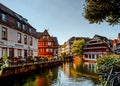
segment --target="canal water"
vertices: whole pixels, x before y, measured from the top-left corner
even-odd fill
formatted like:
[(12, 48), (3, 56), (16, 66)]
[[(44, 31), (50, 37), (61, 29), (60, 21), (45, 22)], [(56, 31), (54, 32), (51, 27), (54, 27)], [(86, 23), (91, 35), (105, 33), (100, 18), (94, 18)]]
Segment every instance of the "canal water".
[(55, 67), (48, 68), (42, 69), (38, 69), (34, 71), (32, 71), (22, 74), (16, 75), (12, 75), (8, 77), (0, 78), (0, 86), (101, 86), (99, 79), (99, 78), (96, 73), (95, 68), (96, 64), (95, 63), (91, 63), (78, 61), (73, 61), (75, 62), (66, 62), (59, 66)]

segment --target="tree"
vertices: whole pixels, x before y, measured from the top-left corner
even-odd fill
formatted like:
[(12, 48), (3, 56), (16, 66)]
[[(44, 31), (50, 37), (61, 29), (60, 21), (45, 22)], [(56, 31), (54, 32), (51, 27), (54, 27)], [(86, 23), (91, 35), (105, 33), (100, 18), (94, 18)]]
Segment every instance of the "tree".
[(105, 21), (106, 22), (110, 24), (111, 25), (115, 25), (120, 24), (120, 0), (86, 0), (86, 3), (84, 9), (85, 13), (84, 11), (84, 17), (91, 23), (99, 23), (100, 25), (100, 23)]
[(118, 68), (119, 70), (120, 64), (120, 55), (116, 55), (113, 54), (109, 55), (105, 55), (100, 58), (98, 58), (97, 63), (97, 69), (98, 73), (109, 73), (111, 69), (111, 68), (115, 68), (114, 69), (115, 72)]
[(74, 41), (74, 42), (71, 48), (73, 49), (71, 49), (72, 55), (82, 56), (83, 54), (83, 49), (84, 39), (80, 40), (78, 40)]

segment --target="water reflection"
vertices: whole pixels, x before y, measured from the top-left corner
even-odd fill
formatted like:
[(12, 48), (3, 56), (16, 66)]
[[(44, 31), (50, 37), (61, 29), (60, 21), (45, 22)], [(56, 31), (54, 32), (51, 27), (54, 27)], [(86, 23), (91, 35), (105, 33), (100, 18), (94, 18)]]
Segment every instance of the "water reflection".
[(71, 86), (69, 85), (74, 86), (89, 86), (87, 85), (92, 86), (101, 86), (99, 80), (99, 79), (95, 72), (95, 68), (96, 64), (95, 63), (91, 63), (85, 62), (83, 63), (76, 62), (72, 63), (64, 63), (62, 67), (60, 67), (58, 71), (58, 75), (59, 75), (57, 79), (58, 79), (54, 84), (53, 82), (52, 86)]
[(13, 75), (8, 77), (2, 78), (0, 80), (0, 86), (71, 86), (69, 85), (74, 86), (101, 86), (99, 80), (98, 81), (98, 76), (96, 74), (95, 68), (96, 64), (95, 63), (91, 63), (79, 61), (73, 61), (75, 62), (67, 63), (62, 63), (64, 64), (58, 67), (49, 68), (43, 69), (39, 69), (35, 71), (33, 71), (26, 73), (17, 75)]

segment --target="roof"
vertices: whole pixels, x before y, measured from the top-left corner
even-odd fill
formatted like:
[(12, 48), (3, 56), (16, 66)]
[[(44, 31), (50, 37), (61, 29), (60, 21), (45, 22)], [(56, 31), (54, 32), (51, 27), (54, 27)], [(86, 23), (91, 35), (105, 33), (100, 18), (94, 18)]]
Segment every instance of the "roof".
[(20, 15), (16, 13), (7, 7), (5, 6), (1, 3), (0, 4), (0, 8), (3, 12), (7, 13), (12, 16), (25, 23), (30, 25), (28, 22), (28, 20)]
[(89, 41), (84, 45), (98, 44), (104, 43), (107, 44), (111, 44), (110, 39), (109, 41), (106, 37), (98, 35), (96, 35)]
[(39, 38), (42, 34), (42, 32), (37, 32), (37, 37)]
[(55, 41), (55, 45), (59, 45), (57, 38), (58, 37), (53, 37), (51, 38)]
[[(49, 35), (48, 31), (47, 30), (46, 28), (44, 31), (45, 32), (37, 32), (37, 37), (39, 38), (43, 35)], [(56, 43), (54, 44), (58, 46), (59, 44), (57, 38), (58, 37), (51, 37), (50, 35), (50, 38), (53, 39), (51, 40), (55, 42)]]

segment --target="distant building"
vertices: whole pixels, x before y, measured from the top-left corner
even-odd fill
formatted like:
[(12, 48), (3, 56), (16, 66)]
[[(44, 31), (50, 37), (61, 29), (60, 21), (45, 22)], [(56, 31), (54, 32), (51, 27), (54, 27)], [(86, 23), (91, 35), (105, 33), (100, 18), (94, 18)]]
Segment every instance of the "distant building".
[(120, 54), (120, 33), (118, 33), (118, 38), (116, 39), (114, 39), (113, 44), (113, 52), (117, 54)]
[(91, 60), (96, 61), (98, 57), (108, 54), (110, 54), (112, 50), (112, 48), (110, 40), (109, 41), (106, 37), (98, 35), (96, 35), (93, 37), (94, 38), (90, 40), (90, 41), (85, 44), (84, 43), (83, 52), (84, 50), (83, 59), (86, 60), (90, 60), (93, 61)]
[(67, 55), (71, 55), (71, 51), (72, 45), (74, 42), (74, 41), (84, 39), (85, 41), (86, 42), (90, 40), (90, 38), (86, 37), (72, 37), (66, 41), (61, 47), (62, 49), (62, 53), (66, 53)]
[(0, 2), (0, 58), (5, 54), (9, 55), (7, 56), (11, 58), (22, 56), (23, 58), (29, 56), (37, 56), (38, 52), (37, 54), (37, 46), (38, 40), (36, 36), (36, 29), (31, 26), (28, 22), (27, 19), (26, 19), (20, 15), (16, 13), (2, 4)]
[(118, 47), (118, 39), (114, 39), (112, 43), (113, 47), (113, 53), (116, 53), (116, 51)]
[(58, 41), (56, 37), (51, 37), (46, 29), (45, 31), (41, 33), (39, 31), (38, 34), (38, 40), (39, 38), (38, 43), (38, 56), (50, 58), (57, 57), (58, 55), (58, 44), (59, 46)]
[(120, 54), (120, 43), (119, 43), (115, 46), (117, 46), (117, 48), (115, 52), (116, 54)]
[(118, 41), (120, 44), (120, 33), (118, 33)]
[(58, 56), (60, 56), (65, 53), (65, 45), (59, 45), (58, 50)]

